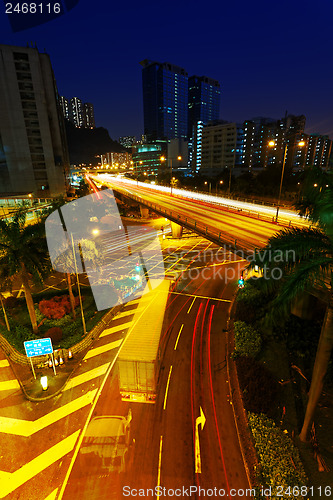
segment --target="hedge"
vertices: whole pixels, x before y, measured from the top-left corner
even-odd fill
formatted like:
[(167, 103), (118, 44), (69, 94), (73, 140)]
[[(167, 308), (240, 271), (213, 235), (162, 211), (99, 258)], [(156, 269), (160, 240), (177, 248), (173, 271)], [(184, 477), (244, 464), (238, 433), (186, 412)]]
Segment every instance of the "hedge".
[(267, 368), (267, 367), (254, 359), (246, 356), (239, 356), (236, 360), (237, 371), (240, 387), (242, 391), (242, 396), (244, 405), (247, 411), (259, 413), (264, 413), (271, 417), (275, 416), (275, 412), (277, 411), (280, 394), (280, 386), (277, 380)]
[[(248, 412), (248, 419), (258, 457), (260, 470), (258, 471), (258, 479), (264, 486), (273, 488), (271, 498), (276, 498), (277, 490), (277, 486), (281, 486), (286, 493), (278, 498), (292, 500), (299, 500), (301, 494), (297, 494), (297, 487), (306, 486), (308, 479), (305, 473), (298, 451), (293, 442), (280, 428), (276, 427), (274, 421), (262, 414), (257, 414)], [(295, 488), (295, 494), (293, 494), (293, 488)], [(290, 490), (286, 489), (290, 486)]]
[(260, 333), (253, 327), (242, 321), (237, 321), (234, 323), (235, 349), (233, 353), (233, 357), (241, 355), (254, 357), (260, 352), (262, 343)]

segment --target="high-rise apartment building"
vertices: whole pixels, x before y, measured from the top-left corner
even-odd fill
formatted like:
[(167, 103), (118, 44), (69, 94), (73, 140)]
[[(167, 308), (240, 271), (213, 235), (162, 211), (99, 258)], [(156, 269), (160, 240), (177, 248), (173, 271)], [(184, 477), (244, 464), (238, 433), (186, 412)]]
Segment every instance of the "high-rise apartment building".
[(225, 169), (229, 169), (235, 167), (235, 155), (237, 140), (237, 128), (235, 123), (220, 122), (220, 123), (211, 122), (207, 125), (203, 126), (202, 131), (201, 154), (201, 163), (199, 172), (201, 175), (214, 176), (220, 175)]
[(332, 142), (327, 135), (322, 136), (318, 134), (311, 134), (308, 138), (308, 144), (305, 162), (306, 166), (315, 166), (327, 169), (331, 153), (332, 149)]
[(59, 101), (64, 118), (66, 118), (68, 121), (70, 118), (70, 103), (68, 99), (63, 96), (59, 96)]
[(84, 127), (84, 107), (81, 99), (77, 98), (78, 97), (73, 97), (70, 101), (70, 119), (75, 126), (79, 128)]
[(162, 139), (187, 138), (188, 116), (188, 74), (183, 68), (167, 63), (163, 63), (153, 62), (146, 59), (140, 63), (143, 67), (142, 72), (143, 94), (144, 120), (144, 132), (148, 137), (149, 140)]
[(220, 86), (219, 82), (205, 76), (197, 77), (199, 76), (191, 76), (188, 80), (188, 136), (189, 138), (193, 137), (193, 127), (200, 121), (206, 124), (206, 123), (219, 119), (220, 99)]
[[(236, 151), (236, 165), (240, 167), (251, 168), (266, 168), (272, 165), (282, 165), (285, 154), (285, 167), (288, 169), (302, 170), (306, 166), (314, 165), (323, 168), (327, 168), (332, 146), (332, 142), (327, 136), (323, 136), (316, 134), (309, 135), (304, 133), (305, 123), (305, 116), (286, 115), (283, 119), (277, 120), (269, 118), (259, 117), (246, 121), (242, 125), (238, 125), (238, 135)], [(269, 144), (272, 140), (275, 144), (273, 148)], [(304, 146), (299, 146), (300, 141), (304, 142)]]
[(69, 100), (63, 96), (59, 96), (59, 101), (64, 118), (70, 121), (78, 128), (95, 128), (94, 108), (92, 103), (84, 103), (80, 98), (74, 97)]
[(42, 54), (35, 48), (0, 45), (0, 193), (22, 194), (33, 193), (37, 196), (43, 197), (63, 194), (66, 189), (66, 176), (69, 168), (69, 164), (63, 118), (60, 108), (55, 80), (49, 56), (45, 53)]
[(122, 136), (124, 137), (119, 137), (119, 141), (118, 141), (123, 147), (127, 148), (131, 148), (133, 144), (134, 145), (135, 145), (137, 141), (135, 136)]
[(84, 103), (84, 127), (87, 128), (91, 128), (91, 129), (95, 128), (94, 110), (93, 105), (92, 103)]

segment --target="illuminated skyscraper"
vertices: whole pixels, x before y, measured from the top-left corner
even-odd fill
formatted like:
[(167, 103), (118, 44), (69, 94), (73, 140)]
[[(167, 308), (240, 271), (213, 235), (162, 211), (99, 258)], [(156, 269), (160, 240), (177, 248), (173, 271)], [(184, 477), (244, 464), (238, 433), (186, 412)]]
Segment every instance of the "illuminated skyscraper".
[(202, 122), (206, 124), (211, 121), (219, 120), (220, 96), (220, 86), (219, 82), (205, 76), (197, 77), (199, 76), (191, 76), (188, 80), (188, 136), (192, 138), (193, 130), (193, 126), (196, 126), (197, 122)]
[(188, 116), (188, 74), (183, 68), (167, 63), (161, 63), (145, 60), (140, 63), (143, 67), (142, 71), (143, 93), (144, 121), (144, 130), (149, 139), (162, 139), (187, 138)]

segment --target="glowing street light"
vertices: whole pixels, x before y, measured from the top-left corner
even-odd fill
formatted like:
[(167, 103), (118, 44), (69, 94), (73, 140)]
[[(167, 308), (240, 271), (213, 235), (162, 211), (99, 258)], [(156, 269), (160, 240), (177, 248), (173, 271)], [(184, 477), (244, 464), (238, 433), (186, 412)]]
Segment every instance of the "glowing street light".
[[(276, 222), (278, 222), (278, 218), (280, 203), (282, 188), (284, 174), (286, 158), (288, 146), (288, 143), (286, 143), (284, 151), (284, 153), (280, 183), (279, 192), (276, 215)], [(276, 147), (276, 142), (272, 140), (268, 142), (268, 146), (271, 147)], [(300, 147), (306, 146), (305, 145), (305, 141), (300, 141), (296, 144)]]
[[(169, 158), (168, 161), (170, 161), (171, 178), (170, 183), (171, 188), (170, 190), (170, 194), (172, 197), (172, 180), (174, 179), (172, 175), (173, 174), (172, 159), (173, 158)], [(161, 156), (160, 159), (160, 160), (162, 163), (167, 160), (165, 156)], [(182, 160), (182, 158), (179, 154), (177, 157), (178, 162)]]

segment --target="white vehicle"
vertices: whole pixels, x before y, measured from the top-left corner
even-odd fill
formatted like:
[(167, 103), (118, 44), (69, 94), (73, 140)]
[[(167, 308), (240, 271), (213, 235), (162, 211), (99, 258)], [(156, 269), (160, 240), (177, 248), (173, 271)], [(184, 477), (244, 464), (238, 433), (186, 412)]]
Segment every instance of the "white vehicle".
[(79, 459), (83, 465), (87, 466), (89, 464), (90, 471), (95, 470), (99, 472), (115, 473), (120, 473), (125, 472), (126, 468), (127, 458), (130, 446), (130, 423), (132, 419), (132, 412), (129, 410), (127, 417), (119, 416), (99, 416), (92, 419), (87, 428), (79, 453)]

